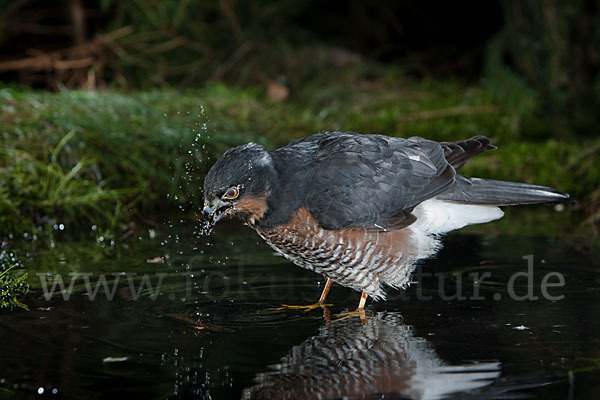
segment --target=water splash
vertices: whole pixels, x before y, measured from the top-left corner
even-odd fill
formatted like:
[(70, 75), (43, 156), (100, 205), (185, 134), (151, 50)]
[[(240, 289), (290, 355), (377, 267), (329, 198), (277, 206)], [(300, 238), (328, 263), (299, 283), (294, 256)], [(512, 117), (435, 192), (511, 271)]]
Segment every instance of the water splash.
[[(179, 179), (178, 192), (167, 194), (166, 197), (174, 203), (181, 217), (173, 221), (169, 219), (165, 221), (170, 231), (167, 240), (173, 243), (178, 243), (182, 240), (189, 240), (191, 237), (182, 238), (176, 233), (182, 231), (185, 225), (190, 223), (190, 216), (192, 216), (194, 227), (192, 231), (192, 246), (197, 249), (207, 245), (206, 237), (212, 229), (209, 223), (202, 218), (203, 198), (202, 177), (207, 167), (206, 163), (210, 160), (207, 143), (210, 139), (209, 132), (209, 119), (204, 105), (200, 104), (195, 112), (190, 110), (176, 112), (178, 116), (189, 120), (186, 134), (179, 147), (179, 159), (177, 164), (184, 166), (177, 178)], [(164, 245), (168, 241), (162, 241)]]

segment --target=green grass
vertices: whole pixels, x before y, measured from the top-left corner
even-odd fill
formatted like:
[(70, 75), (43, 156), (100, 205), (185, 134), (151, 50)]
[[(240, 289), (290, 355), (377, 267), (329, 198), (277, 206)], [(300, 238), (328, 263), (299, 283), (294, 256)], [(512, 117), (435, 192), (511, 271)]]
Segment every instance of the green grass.
[(19, 300), (27, 294), (29, 287), (26, 281), (27, 281), (28, 274), (16, 275), (10, 271), (17, 265), (15, 264), (5, 269), (0, 266), (0, 309), (7, 308), (13, 309), (16, 307), (27, 309), (29, 308)]
[(464, 85), (456, 81), (412, 81), (393, 71), (372, 71), (356, 68), (348, 71), (335, 71), (315, 77), (283, 103), (270, 102), (264, 95), (262, 88), (239, 89), (218, 84), (202, 89), (179, 92), (166, 90), (128, 93), (68, 91), (59, 93), (47, 93), (8, 87), (0, 88), (0, 237), (21, 235), (25, 232), (58, 230), (61, 223), (70, 232), (88, 231), (92, 225), (101, 230), (118, 233), (127, 220), (139, 218), (145, 220), (181, 208), (188, 211), (190, 203), (199, 204), (203, 175), (212, 162), (227, 148), (253, 139), (273, 149), (295, 138), (326, 130), (347, 130), (403, 136), (417, 135), (436, 140), (456, 140), (478, 134), (488, 135), (501, 149), (475, 159), (463, 170), (467, 174), (545, 184), (573, 194), (592, 219), (598, 217), (600, 171), (594, 164), (600, 150), (600, 141), (589, 139), (585, 142), (540, 139), (540, 125), (521, 109), (481, 87)]
[(104, 229), (113, 230), (134, 213), (154, 213), (166, 205), (166, 194), (183, 199), (188, 186), (195, 184), (196, 189), (201, 183), (201, 174), (191, 174), (201, 165), (203, 154), (216, 154), (237, 143), (253, 137), (249, 135), (232, 135), (214, 140), (205, 135), (196, 143), (196, 134), (202, 133), (202, 124), (207, 120), (200, 112), (201, 98), (158, 92), (132, 94), (83, 92), (45, 93), (5, 89), (0, 92), (3, 102), (3, 112), (0, 118), (0, 178), (0, 232), (6, 234), (63, 225), (71, 229), (90, 228), (93, 224)]

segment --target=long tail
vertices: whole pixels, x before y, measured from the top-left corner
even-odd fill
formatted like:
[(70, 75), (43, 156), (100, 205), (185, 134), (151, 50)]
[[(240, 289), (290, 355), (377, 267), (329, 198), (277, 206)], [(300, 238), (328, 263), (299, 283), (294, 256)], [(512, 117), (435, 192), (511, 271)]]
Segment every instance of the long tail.
[(562, 193), (550, 187), (513, 182), (475, 178), (468, 178), (460, 175), (456, 175), (456, 182), (445, 191), (435, 198), (442, 200), (471, 204), (504, 206), (509, 205), (561, 202), (571, 201), (568, 194)]

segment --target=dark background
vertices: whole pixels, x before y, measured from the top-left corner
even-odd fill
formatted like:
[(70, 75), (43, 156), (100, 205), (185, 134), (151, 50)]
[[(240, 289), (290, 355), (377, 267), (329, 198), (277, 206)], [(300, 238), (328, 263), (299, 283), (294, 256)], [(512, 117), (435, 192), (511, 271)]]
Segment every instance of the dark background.
[(198, 87), (214, 80), (244, 85), (278, 82), (293, 91), (307, 79), (327, 69), (354, 62), (376, 62), (402, 69), (403, 73), (419, 78), (452, 76), (464, 80), (488, 79), (507, 89), (523, 87), (535, 93), (541, 101), (538, 112), (543, 118), (550, 135), (597, 135), (600, 52), (600, 2), (592, 0), (562, 1), (466, 1), (450, 2), (401, 0), (397, 1), (289, 1), (232, 0), (204, 1), (171, 0), (159, 1), (66, 0), (49, 2), (41, 0), (12, 0), (0, 2), (3, 11), (0, 20), (0, 80), (51, 90), (62, 88), (147, 88), (157, 86)]
[[(46, 1), (26, 0), (6, 3), (2, 26), (3, 59), (17, 59), (31, 53), (33, 49), (48, 52), (59, 50), (92, 40), (98, 35), (110, 32), (124, 26), (131, 26), (137, 30), (154, 31), (156, 38), (145, 38), (158, 43), (162, 39), (183, 37), (193, 43), (183, 43), (175, 47), (193, 48), (195, 44), (213, 55), (226, 55), (235, 50), (238, 42), (251, 41), (255, 49), (249, 56), (260, 55), (266, 57), (258, 62), (264, 67), (271, 63), (273, 69), (284, 67), (276, 53), (284, 48), (311, 45), (336, 46), (373, 60), (409, 66), (415, 74), (465, 74), (473, 78), (482, 72), (486, 43), (503, 28), (503, 8), (499, 1), (464, 1), (457, 4), (435, 1), (313, 1), (188, 1), (155, 1), (133, 2), (68, 0), (52, 2), (51, 7)], [(140, 41), (123, 50), (134, 52), (145, 44)], [(14, 70), (3, 74), (4, 80), (19, 78)], [(156, 7), (165, 9), (155, 15), (163, 17), (157, 21), (151, 17)], [(178, 8), (184, 4), (187, 15), (178, 17)], [(204, 79), (196, 79), (194, 84), (202, 84)], [(170, 60), (176, 64), (182, 61)]]

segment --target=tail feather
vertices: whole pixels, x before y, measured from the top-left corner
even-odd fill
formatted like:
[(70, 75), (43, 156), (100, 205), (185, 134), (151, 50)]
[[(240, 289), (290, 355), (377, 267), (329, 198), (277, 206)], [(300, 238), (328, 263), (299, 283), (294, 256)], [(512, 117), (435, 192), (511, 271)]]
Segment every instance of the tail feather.
[(496, 147), (492, 145), (487, 137), (483, 136), (476, 136), (462, 141), (452, 142), (442, 142), (440, 143), (444, 149), (445, 157), (449, 164), (453, 166), (457, 170), (463, 166), (469, 159), (483, 152), (496, 149)]
[(470, 204), (491, 205), (501, 206), (527, 204), (562, 202), (570, 201), (569, 195), (560, 192), (550, 187), (513, 182), (475, 178), (468, 178), (457, 174), (455, 183), (442, 193), (435, 197), (440, 200), (453, 201)]

